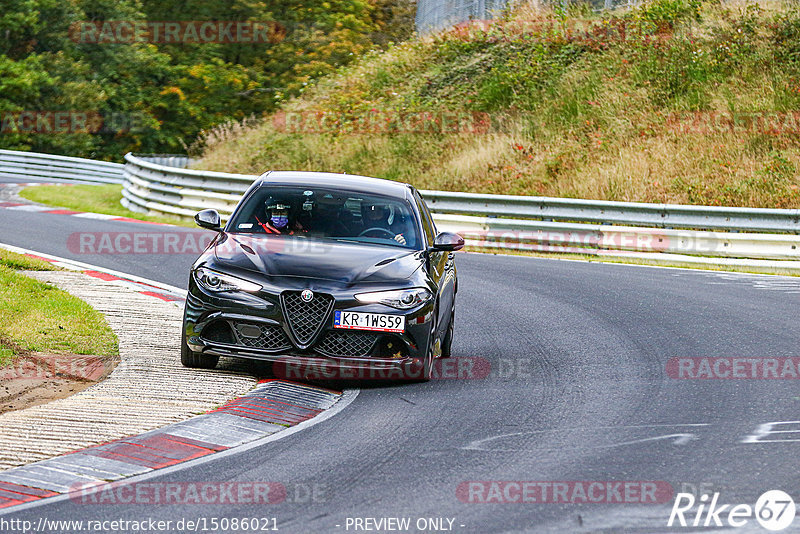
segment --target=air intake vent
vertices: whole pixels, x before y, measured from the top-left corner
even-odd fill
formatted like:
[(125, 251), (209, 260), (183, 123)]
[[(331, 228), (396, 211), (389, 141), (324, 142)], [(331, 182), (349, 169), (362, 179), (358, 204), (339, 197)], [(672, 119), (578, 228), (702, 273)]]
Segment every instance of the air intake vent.
[(317, 351), (327, 356), (340, 357), (367, 357), (370, 353), (375, 345), (379, 335), (369, 333), (343, 332), (329, 331), (315, 349)]
[(277, 350), (291, 348), (291, 342), (280, 326), (263, 324), (258, 324), (237, 322), (235, 325), (236, 332), (240, 344), (248, 347), (266, 350)]

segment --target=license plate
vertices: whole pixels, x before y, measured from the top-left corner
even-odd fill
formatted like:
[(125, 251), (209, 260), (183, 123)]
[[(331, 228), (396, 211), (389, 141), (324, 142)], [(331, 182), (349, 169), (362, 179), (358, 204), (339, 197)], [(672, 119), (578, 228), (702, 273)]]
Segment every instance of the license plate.
[(341, 311), (337, 310), (334, 315), (334, 328), (352, 329), (376, 331), (391, 332), (403, 332), (405, 324), (405, 317), (396, 315)]

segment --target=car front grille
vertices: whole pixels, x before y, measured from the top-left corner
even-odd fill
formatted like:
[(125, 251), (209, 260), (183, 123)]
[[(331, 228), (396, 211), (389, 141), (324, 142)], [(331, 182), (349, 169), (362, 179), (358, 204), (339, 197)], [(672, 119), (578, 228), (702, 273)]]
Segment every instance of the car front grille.
[(369, 355), (380, 336), (372, 333), (342, 332), (329, 331), (318, 344), (315, 349), (326, 356), (341, 357), (365, 357)]
[[(237, 333), (237, 337), (240, 343), (245, 346), (265, 350), (277, 350), (291, 348), (291, 342), (281, 326), (261, 324), (236, 322), (234, 327)], [(255, 333), (255, 329), (260, 330), (259, 336), (243, 335), (243, 330), (249, 334)]]
[(294, 291), (286, 291), (281, 296), (285, 317), (299, 348), (306, 348), (313, 342), (331, 311), (334, 300), (330, 295), (315, 293), (312, 299), (308, 302), (303, 301), (300, 292)]

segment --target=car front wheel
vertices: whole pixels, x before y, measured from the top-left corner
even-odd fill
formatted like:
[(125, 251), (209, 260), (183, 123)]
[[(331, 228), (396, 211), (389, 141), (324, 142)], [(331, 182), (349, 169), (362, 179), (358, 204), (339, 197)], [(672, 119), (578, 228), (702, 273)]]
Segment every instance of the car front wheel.
[(452, 345), (454, 332), (454, 320), (455, 306), (453, 305), (446, 334), (443, 340), (442, 345), (440, 358), (451, 358)]
[[(415, 360), (405, 365), (406, 369), (411, 382), (426, 382), (430, 380), (432, 376), (432, 370), (435, 358), (436, 336), (436, 324), (432, 325), (427, 348), (424, 357)], [(435, 318), (438, 314), (434, 312), (434, 323)]]
[(214, 369), (218, 363), (220, 357), (193, 352), (189, 347), (186, 340), (186, 333), (182, 331), (181, 342), (181, 362), (184, 367), (206, 369)]

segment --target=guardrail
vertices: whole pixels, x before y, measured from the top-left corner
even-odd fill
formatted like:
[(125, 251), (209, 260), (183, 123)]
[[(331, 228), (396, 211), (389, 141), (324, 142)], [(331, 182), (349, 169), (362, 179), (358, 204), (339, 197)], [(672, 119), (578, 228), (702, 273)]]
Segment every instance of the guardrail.
[(434, 214), (438, 229), (460, 233), (470, 245), (495, 249), (596, 255), (600, 251), (636, 252), (706, 256), (720, 258), (741, 258), (781, 260), (800, 260), (800, 236), (789, 234), (767, 234), (668, 229), (596, 224), (565, 223), (542, 221), (528, 221), (501, 219), (483, 219), (467, 216)]
[(155, 163), (156, 156), (141, 157), (129, 153), (125, 155), (125, 161), (122, 205), (133, 211), (148, 212), (185, 217), (192, 217), (197, 211), (208, 208), (215, 208), (225, 217), (230, 214), (241, 196), (254, 181), (257, 176), (193, 170), (185, 168), (189, 160), (174, 160), (176, 167)]
[(0, 150), (0, 176), (24, 179), (37, 178), (53, 178), (64, 179), (95, 183), (123, 183), (123, 164), (80, 158), (20, 151)]
[[(480, 194), (434, 191), (421, 191), (433, 213), (439, 228), (460, 233), (470, 245), (496, 249), (591, 254), (614, 253), (635, 255), (644, 252), (659, 258), (671, 254), (726, 258), (800, 260), (800, 210), (740, 208), (618, 202), (573, 199)], [(177, 166), (168, 166), (156, 163), (150, 158), (127, 154), (124, 175), (123, 204), (131, 210), (190, 217), (204, 208), (216, 208), (226, 219), (256, 176), (195, 170), (182, 168), (189, 162), (172, 160)], [(744, 233), (753, 230), (770, 233)]]
[[(467, 193), (432, 191), (424, 191), (426, 199), (433, 211), (458, 214), (478, 214), (486, 216), (520, 218), (534, 218), (654, 227), (659, 228), (685, 228), (733, 231), (758, 231), (788, 233), (800, 233), (800, 209), (774, 209), (658, 204), (588, 200), (579, 199), (501, 195), (487, 195)], [(513, 224), (512, 220), (504, 224)]]

